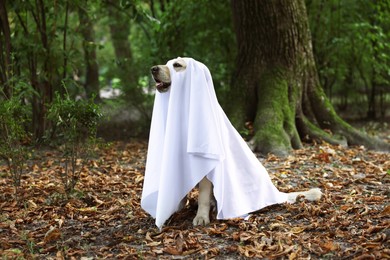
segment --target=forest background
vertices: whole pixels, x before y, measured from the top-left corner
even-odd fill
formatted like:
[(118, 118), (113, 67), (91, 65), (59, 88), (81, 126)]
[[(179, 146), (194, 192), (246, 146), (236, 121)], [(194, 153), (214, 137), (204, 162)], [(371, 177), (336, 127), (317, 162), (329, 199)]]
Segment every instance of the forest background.
[[(32, 141), (40, 141), (53, 135), (54, 125), (47, 116), (57, 94), (70, 100), (91, 98), (102, 107), (104, 122), (99, 129), (100, 135), (110, 139), (120, 139), (138, 136), (147, 136), (153, 102), (154, 86), (148, 69), (154, 64), (164, 64), (167, 60), (179, 56), (189, 56), (201, 61), (210, 68), (220, 103), (224, 107), (231, 83), (237, 52), (235, 34), (233, 29), (230, 4), (226, 1), (39, 1), (2, 1), (1, 12), (2, 29), (1, 40), (1, 100), (12, 100), (23, 107), (23, 113), (17, 114)], [(390, 32), (389, 3), (385, 1), (306, 1), (315, 59), (321, 85), (337, 111), (347, 119), (367, 119), (385, 122), (389, 115), (390, 91)], [(26, 118), (20, 118), (24, 113)]]
[[(262, 2), (264, 8), (252, 8), (260, 1), (222, 0), (103, 0), (74, 1), (60, 0), (0, 0), (0, 160), (0, 255), (4, 258), (30, 259), (155, 258), (187, 257), (200, 258), (216, 257), (242, 259), (249, 257), (266, 258), (312, 258), (389, 259), (389, 186), (390, 162), (388, 153), (370, 151), (359, 143), (379, 140), (384, 150), (389, 149), (390, 83), (390, 0), (305, 0), (285, 1), (282, 7), (277, 0)], [(272, 50), (283, 46), (281, 53), (299, 57), (288, 64), (287, 75), (293, 81), (279, 80), (280, 73), (272, 74), (290, 90), (302, 79), (291, 77), (290, 68), (302, 61), (300, 54), (312, 49), (315, 62), (314, 73), (303, 79), (314, 82), (312, 90), (319, 95), (307, 98), (316, 105), (328, 99), (339, 115), (360, 130), (362, 136), (343, 123), (338, 130), (320, 117), (310, 117), (323, 129), (306, 127), (313, 136), (300, 135), (302, 142), (290, 142), (297, 133), (287, 124), (277, 121), (286, 135), (270, 130), (262, 141), (276, 138), (260, 159), (281, 191), (287, 192), (319, 187), (325, 193), (321, 201), (311, 203), (301, 200), (292, 205), (278, 205), (253, 214), (248, 220), (214, 220), (207, 227), (193, 227), (191, 221), (196, 210), (196, 190), (190, 193), (186, 207), (171, 218), (162, 230), (157, 230), (151, 217), (141, 209), (140, 203), (155, 85), (150, 75), (150, 67), (179, 56), (192, 57), (206, 64), (211, 72), (219, 101), (237, 128), (244, 137), (249, 137), (263, 125), (261, 112), (253, 124), (237, 112), (245, 105), (240, 93), (246, 93), (245, 75), (234, 83), (241, 46), (265, 46), (268, 39)], [(266, 32), (279, 32), (262, 37), (262, 30), (246, 31), (250, 38), (235, 37), (249, 27), (236, 28), (254, 20), (241, 10), (258, 13)], [(279, 135), (288, 138), (279, 151), (290, 151), (285, 158), (266, 153), (277, 146)], [(279, 36), (293, 32), (297, 23), (299, 37), (288, 39)], [(246, 53), (247, 60), (261, 60), (257, 54)], [(340, 129), (349, 134), (347, 141), (337, 136)], [(330, 111), (334, 119), (333, 110), (328, 105), (325, 111), (320, 109), (318, 115)], [(301, 116), (286, 110), (292, 121)], [(287, 43), (304, 43), (295, 49)], [(286, 22), (285, 17), (292, 18), (294, 23), (271, 23)], [(287, 102), (279, 107), (293, 107)], [(364, 139), (363, 135), (380, 137)], [(279, 19), (267, 19), (273, 15)], [(259, 147), (267, 147), (261, 141)], [(264, 100), (275, 100), (266, 96)]]

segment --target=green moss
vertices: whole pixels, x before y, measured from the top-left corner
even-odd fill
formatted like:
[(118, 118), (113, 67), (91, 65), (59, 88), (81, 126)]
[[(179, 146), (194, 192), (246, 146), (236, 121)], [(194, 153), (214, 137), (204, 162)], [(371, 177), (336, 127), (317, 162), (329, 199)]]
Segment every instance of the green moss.
[(333, 106), (321, 87), (317, 85), (314, 89), (314, 95), (313, 99), (318, 101), (316, 103), (312, 104), (316, 112), (316, 116), (320, 123), (322, 127), (327, 127), (335, 131), (339, 131), (342, 129), (349, 131), (354, 131), (355, 129), (341, 118), (337, 114)]
[(272, 152), (276, 154), (283, 155), (287, 153), (292, 149), (291, 144), (291, 139), (295, 132), (295, 123), (294, 119), (295, 115), (295, 107), (292, 106), (289, 98), (288, 73), (286, 70), (278, 69), (272, 69), (263, 73), (260, 79), (261, 84), (258, 88), (258, 101), (256, 117), (254, 125), (256, 130), (255, 139), (258, 150), (264, 153)]

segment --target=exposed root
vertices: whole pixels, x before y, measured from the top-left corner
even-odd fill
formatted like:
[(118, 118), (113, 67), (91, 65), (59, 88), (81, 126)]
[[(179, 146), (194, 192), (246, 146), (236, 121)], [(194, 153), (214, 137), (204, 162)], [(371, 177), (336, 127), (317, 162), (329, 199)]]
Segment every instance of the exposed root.
[(341, 138), (339, 139), (337, 138), (332, 136), (328, 133), (322, 129), (310, 122), (306, 117), (303, 116), (297, 120), (297, 127), (299, 130), (302, 140), (314, 140), (318, 142), (324, 141), (331, 144), (336, 145), (338, 145), (347, 146), (347, 142), (346, 140)]
[(390, 145), (377, 137), (371, 136), (359, 131), (351, 126), (348, 125), (344, 122), (334, 127), (330, 127), (330, 130), (334, 132), (335, 136), (330, 134), (320, 128), (316, 126), (306, 119), (300, 127), (302, 131), (301, 134), (303, 139), (307, 138), (318, 141), (324, 141), (331, 144), (336, 145), (341, 145), (345, 147), (353, 145), (361, 145), (365, 147), (370, 150), (385, 151), (390, 151)]
[(385, 142), (377, 137), (371, 136), (362, 132), (361, 132), (345, 123), (341, 125), (341, 129), (335, 129), (339, 133), (347, 139), (348, 145), (362, 145), (368, 149), (373, 150), (388, 152), (390, 152), (390, 144)]

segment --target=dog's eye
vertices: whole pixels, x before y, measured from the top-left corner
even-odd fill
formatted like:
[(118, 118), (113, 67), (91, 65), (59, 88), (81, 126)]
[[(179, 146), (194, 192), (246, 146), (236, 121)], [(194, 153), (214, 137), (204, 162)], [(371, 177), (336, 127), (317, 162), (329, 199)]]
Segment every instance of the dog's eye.
[(173, 64), (173, 67), (178, 68), (182, 67), (183, 66), (179, 63), (177, 62)]

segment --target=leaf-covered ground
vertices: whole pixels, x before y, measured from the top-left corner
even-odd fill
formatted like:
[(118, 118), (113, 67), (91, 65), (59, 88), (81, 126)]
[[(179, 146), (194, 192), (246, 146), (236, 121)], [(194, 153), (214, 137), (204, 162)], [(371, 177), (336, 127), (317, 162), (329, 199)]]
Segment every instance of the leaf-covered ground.
[(172, 216), (161, 231), (155, 228), (153, 219), (140, 208), (140, 203), (147, 144), (141, 140), (127, 143), (115, 143), (99, 151), (99, 157), (83, 169), (80, 181), (71, 197), (66, 199), (58, 173), (61, 169), (57, 152), (49, 150), (34, 151), (34, 156), (22, 180), (22, 188), (16, 193), (5, 167), (0, 165), (0, 254), (3, 259), (159, 259), (192, 259), (196, 258), (243, 259), (250, 257), (262, 258), (309, 259), (390, 259), (390, 157), (388, 153), (371, 152), (359, 147), (347, 149), (325, 144), (308, 146), (283, 159), (272, 156), (260, 159), (269, 171), (274, 182), (279, 189), (286, 192), (303, 190), (313, 187), (320, 187), (325, 194), (321, 200), (313, 203), (300, 199), (297, 203), (272, 206), (255, 213), (247, 220), (214, 220), (207, 227), (193, 227), (191, 223), (196, 211), (195, 190), (191, 193), (186, 208)]

